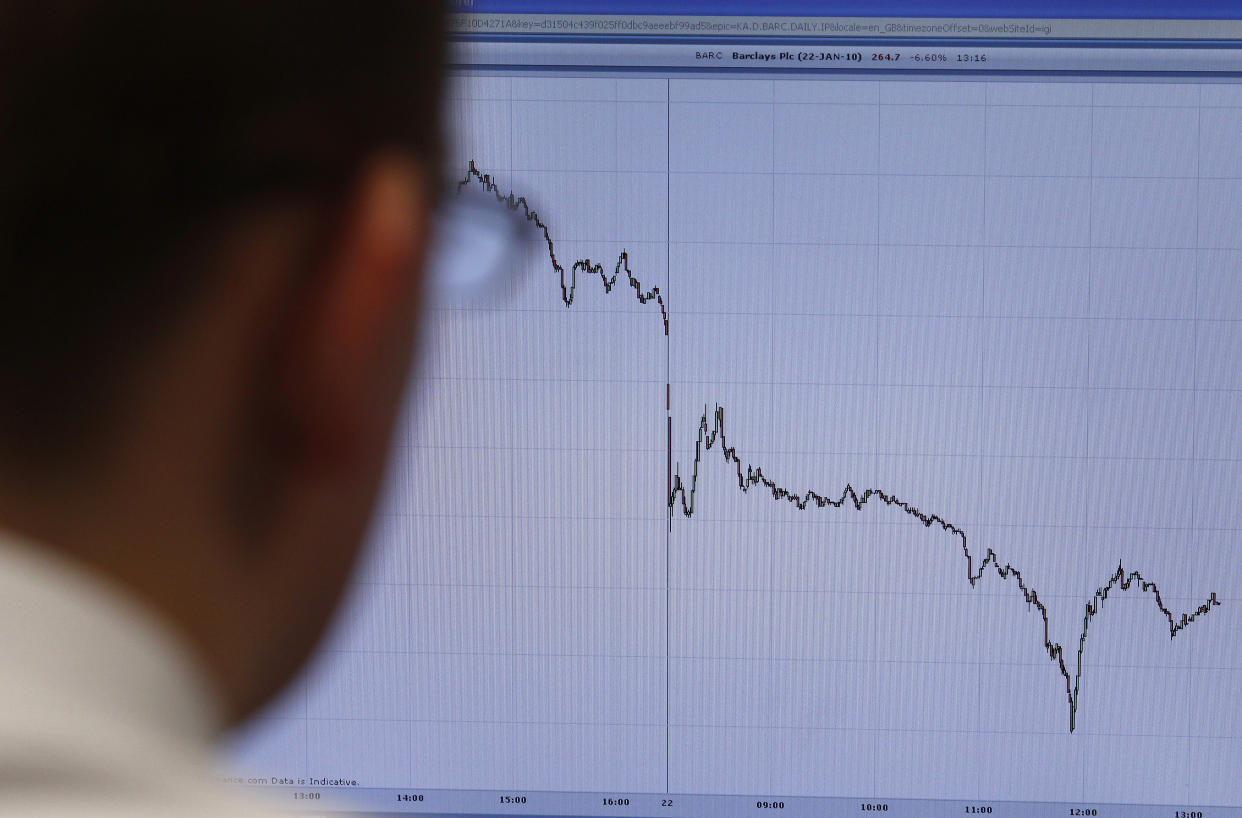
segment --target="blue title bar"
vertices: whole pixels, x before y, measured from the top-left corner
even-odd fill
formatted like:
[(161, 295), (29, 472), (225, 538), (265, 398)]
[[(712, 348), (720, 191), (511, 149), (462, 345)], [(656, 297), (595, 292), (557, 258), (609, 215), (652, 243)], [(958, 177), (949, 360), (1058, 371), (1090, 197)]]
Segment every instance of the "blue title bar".
[(452, 0), (451, 7), (456, 12), (499, 13), (646, 15), (734, 15), (763, 17), (786, 16), (907, 17), (1001, 17), (1111, 19), (1242, 19), (1242, 3), (1237, 0), (1200, 0), (1193, 2), (1165, 0), (945, 0), (938, 2), (911, 0), (851, 0), (843, 2), (811, 2), (807, 0), (674, 0), (667, 2), (652, 0), (505, 0)]

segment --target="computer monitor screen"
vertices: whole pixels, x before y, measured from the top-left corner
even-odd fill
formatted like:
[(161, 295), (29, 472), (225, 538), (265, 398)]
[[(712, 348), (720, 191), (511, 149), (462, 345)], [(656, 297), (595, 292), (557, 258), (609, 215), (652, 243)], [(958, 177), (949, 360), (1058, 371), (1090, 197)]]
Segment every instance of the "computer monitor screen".
[(423, 355), (370, 545), (345, 610), (305, 676), (232, 741), (234, 777), (297, 810), (448, 814), (741, 816), (746, 815), (1223, 815), (1242, 808), (1242, 295), (1242, 33), (1236, 9), (1142, 5), (1143, 20), (1054, 3), (1056, 13), (936, 10), (825, 16), (797, 3), (527, 3), (459, 2), (447, 106), (447, 193), (514, 226), (474, 292), (433, 302)]

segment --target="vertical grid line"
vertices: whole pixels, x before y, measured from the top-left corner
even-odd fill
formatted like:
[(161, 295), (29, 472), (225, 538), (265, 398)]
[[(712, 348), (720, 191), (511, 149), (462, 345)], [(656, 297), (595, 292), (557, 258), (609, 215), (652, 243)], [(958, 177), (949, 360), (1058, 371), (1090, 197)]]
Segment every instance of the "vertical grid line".
[[(769, 202), (769, 236), (766, 256), (770, 265), (769, 276), (775, 270), (775, 266), (776, 150), (776, 97), (775, 80), (768, 82), (770, 98), (769, 115), (769, 132), (771, 139), (769, 170), (770, 197)], [(775, 627), (777, 591), (776, 575), (778, 566), (777, 548), (768, 547), (768, 574), (770, 586), (768, 596), (768, 622), (766, 650), (762, 652), (769, 661), (776, 657), (775, 640), (776, 632)], [(768, 316), (769, 345), (768, 350), (768, 373), (776, 372), (776, 334), (777, 320), (775, 316)], [(774, 412), (778, 404), (776, 384), (768, 383), (770, 411)], [(779, 515), (769, 506), (768, 511), (773, 529), (778, 526)]]
[[(1197, 473), (1197, 435), (1198, 349), (1199, 312), (1198, 307), (1202, 239), (1201, 234), (1201, 220), (1202, 202), (1201, 191), (1202, 169), (1202, 108), (1203, 84), (1197, 84), (1196, 128), (1195, 158), (1196, 162), (1195, 229), (1195, 248), (1193, 254), (1194, 271), (1192, 277), (1192, 376), (1190, 425), (1191, 433), (1191, 489), (1189, 501), (1189, 520), (1191, 536), (1197, 546), (1198, 538), (1195, 532), (1196, 521)], [(1191, 640), (1187, 653), (1186, 691), (1194, 691), (1191, 682), (1194, 666), (1195, 640)], [(1191, 736), (1193, 706), (1187, 709), (1186, 720), (1186, 735)], [(1190, 741), (1187, 741), (1187, 770), (1193, 769), (1194, 759)], [(1185, 798), (1189, 804), (1193, 796), (1191, 781), (1187, 776)]]
[[(876, 164), (875, 184), (876, 188), (876, 211), (874, 243), (874, 269), (872, 279), (872, 293), (874, 300), (871, 306), (876, 314), (874, 321), (875, 331), (875, 351), (872, 390), (873, 453), (872, 464), (874, 479), (880, 478), (880, 395), (879, 388), (880, 378), (881, 326), (879, 295), (882, 214), (883, 204), (880, 168), (883, 160), (881, 135), (882, 121), (882, 85), (878, 81), (875, 86), (876, 114), (875, 124)], [(879, 764), (877, 742), (873, 740), (871, 744), (871, 796), (879, 796), (878, 774)], [(872, 628), (872, 659), (875, 659), (874, 648), (880, 644), (879, 624), (875, 615), (874, 608), (869, 612)], [(873, 518), (869, 526), (873, 552), (878, 542), (878, 521)]]
[[(987, 311), (987, 251), (983, 249), (979, 312), (981, 316), (979, 331), (979, 382), (978, 447), (979, 452), (977, 497), (974, 506), (980, 518), (978, 525), (981, 530), (984, 526), (982, 508), (984, 493), (985, 436), (984, 431), (986, 408), (985, 402), (986, 394), (982, 387), (986, 384), (986, 338), (990, 322)], [(989, 244), (987, 231), (988, 227), (988, 186), (989, 178), (988, 153), (988, 120), (990, 85), (986, 80), (983, 85), (984, 98), (982, 135), (983, 197), (981, 236), (985, 247)], [(977, 669), (976, 702), (983, 702), (983, 669), (980, 665)]]
[[(1088, 174), (1087, 233), (1088, 257), (1086, 289), (1086, 311), (1089, 318), (1093, 314), (1092, 289), (1093, 271), (1096, 257), (1094, 224), (1095, 180), (1094, 160), (1096, 84), (1090, 83), (1088, 143)], [(1092, 390), (1091, 347), (1092, 321), (1087, 321), (1085, 329), (1086, 392), (1084, 406), (1084, 455), (1090, 457), (1090, 420), (1094, 394)], [(1087, 489), (1083, 494), (1083, 549), (1087, 548), (1091, 534), (1090, 525), (1090, 493)], [(1087, 755), (1082, 753), (1080, 765), (1080, 797), (1087, 798)], [(1081, 698), (1076, 689), (1074, 705), (1075, 711)], [(1090, 486), (1090, 472), (1084, 484)], [(1089, 470), (1089, 464), (1081, 467)]]

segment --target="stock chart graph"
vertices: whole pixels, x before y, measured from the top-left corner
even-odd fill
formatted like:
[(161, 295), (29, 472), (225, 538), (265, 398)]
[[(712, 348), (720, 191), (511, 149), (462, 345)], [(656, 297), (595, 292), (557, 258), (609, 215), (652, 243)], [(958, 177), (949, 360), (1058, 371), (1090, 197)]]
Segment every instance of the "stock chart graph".
[(454, 191), (481, 196), (519, 216), (529, 242), (502, 294), (480, 306), (438, 308), (370, 550), (345, 615), (310, 675), (264, 722), (247, 751), (255, 765), (296, 776), (336, 769), (370, 787), (434, 786), (504, 793), (585, 792), (1000, 801), (1241, 805), (1242, 724), (1231, 703), (1242, 689), (1237, 544), (1242, 523), (1242, 310), (1242, 154), (1232, 144), (1242, 120), (1242, 93), (1226, 85), (1180, 83), (560, 77), (465, 75), (452, 88)]
[[(775, 501), (787, 501), (803, 512), (810, 507), (839, 509), (849, 505), (857, 511), (872, 499), (909, 515), (928, 528), (936, 527), (958, 539), (966, 562), (966, 578), (973, 587), (991, 566), (1000, 579), (1013, 578), (1029, 606), (1040, 614), (1044, 625), (1044, 648), (1059, 667), (1066, 684), (1070, 731), (1074, 730), (1084, 651), (1088, 626), (1115, 587), (1125, 592), (1133, 587), (1152, 596), (1153, 602), (1168, 622), (1170, 639), (1218, 603), (1215, 593), (1191, 613), (1183, 613), (1177, 618), (1166, 606), (1155, 583), (1144, 579), (1138, 571), (1127, 571), (1120, 563), (1111, 578), (1098, 589), (1086, 606), (1073, 674), (1066, 662), (1064, 647), (1052, 641), (1048, 628), (1048, 610), (1035, 591), (1024, 582), (1020, 572), (1010, 564), (1002, 565), (996, 553), (989, 548), (981, 558), (977, 572), (965, 531), (937, 515), (921, 511), (913, 505), (879, 489), (869, 487), (860, 493), (848, 484), (836, 500), (811, 490), (791, 492), (763, 474), (762, 468), (743, 463), (735, 448), (726, 444), (724, 428), (725, 409), (716, 406), (711, 425), (705, 413), (700, 421), (691, 476), (688, 489), (679, 472), (670, 472), (669, 495), (670, 522), (678, 509), (685, 518), (694, 516), (694, 502), (704, 450), (719, 448), (727, 464), (735, 470), (738, 488), (745, 493), (756, 486), (769, 493)], [(579, 271), (599, 276), (605, 293), (611, 293), (623, 271), (639, 303), (654, 301), (659, 305), (665, 336), (669, 335), (668, 311), (657, 286), (645, 291), (629, 267), (628, 255), (622, 251), (611, 275), (589, 259), (577, 259), (570, 267), (568, 284), (565, 267), (558, 261), (550, 231), (523, 195), (501, 193), (498, 184), (471, 161), (465, 178), (459, 183), (458, 190), (476, 182), (508, 208), (518, 210), (538, 229), (547, 247), (550, 264), (560, 277), (561, 299), (567, 307), (573, 304)], [(668, 451), (671, 465), (672, 445), (670, 431)]]

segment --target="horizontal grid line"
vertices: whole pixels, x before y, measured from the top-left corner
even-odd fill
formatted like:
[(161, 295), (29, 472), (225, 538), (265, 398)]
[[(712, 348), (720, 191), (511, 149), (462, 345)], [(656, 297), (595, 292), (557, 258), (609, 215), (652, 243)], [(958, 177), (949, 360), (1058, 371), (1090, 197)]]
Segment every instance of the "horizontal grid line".
[[(901, 659), (834, 657), (707, 656), (673, 655), (668, 658), (673, 661), (758, 663), (874, 665), (879, 666), (910, 666), (995, 667), (1048, 669), (1048, 662), (1004, 661), (983, 661), (944, 659)], [(593, 653), (407, 650), (323, 649), (321, 653), (347, 655), (465, 657), (504, 659), (524, 658), (541, 659), (577, 659), (664, 662), (665, 654), (617, 654)], [(1177, 666), (1116, 663), (1093, 663), (1092, 668), (1115, 670), (1151, 670), (1217, 672), (1242, 672), (1242, 667), (1230, 666)]]
[(1162, 110), (1183, 113), (1201, 108), (1205, 110), (1228, 110), (1242, 112), (1242, 105), (1208, 104), (1155, 104), (1085, 103), (993, 102), (904, 102), (873, 100), (865, 101), (815, 101), (771, 100), (765, 101), (720, 99), (686, 100), (607, 99), (568, 97), (564, 98), (448, 96), (445, 101), (460, 103), (489, 102), (593, 103), (604, 105), (624, 105), (631, 104), (661, 106), (667, 105), (735, 105), (762, 106), (874, 108), (878, 107), (905, 108), (989, 108), (1037, 109), (1126, 110)]
[[(1126, 244), (1109, 245), (1099, 244), (1067, 244), (960, 242), (917, 242), (870, 239), (854, 241), (832, 241), (770, 240), (735, 238), (714, 240), (710, 239), (681, 240), (675, 239), (631, 239), (558, 237), (557, 245), (582, 244), (624, 246), (649, 244), (660, 246), (742, 246), (815, 248), (834, 247), (855, 247), (865, 249), (885, 248), (976, 249), (1094, 250), (1216, 252), (1242, 251), (1242, 245), (1208, 245), (1202, 246), (1176, 245)], [(659, 258), (651, 263), (659, 263)]]
[[(848, 451), (820, 450), (807, 448), (795, 450), (767, 449), (760, 446), (748, 447), (748, 459), (758, 461), (764, 456), (787, 457), (869, 457), (926, 459), (1071, 461), (1090, 462), (1143, 462), (1192, 464), (1205, 463), (1242, 464), (1242, 458), (1193, 456), (1119, 455), (1101, 454), (1076, 455), (1062, 454), (1019, 454), (980, 452), (905, 452), (862, 450)], [(487, 451), (594, 454), (616, 454), (616, 447), (528, 446), (486, 445), (439, 445), (406, 444), (396, 447), (410, 451)], [(665, 449), (626, 447), (624, 455), (638, 454), (665, 455)]]
[[(394, 512), (390, 511), (381, 516), (421, 519), (459, 519), (469, 521), (484, 519), (509, 520), (551, 520), (643, 523), (648, 522), (668, 523), (666, 514), (648, 516), (628, 515), (548, 514), (487, 513), (467, 511), (457, 512), (418, 512), (414, 511)], [(1009, 523), (977, 522), (963, 522), (962, 527), (985, 528), (1007, 528), (1029, 530), (1086, 530), (1158, 533), (1163, 532), (1211, 533), (1242, 534), (1242, 528), (1234, 527), (1134, 525), (1101, 524)], [(884, 526), (925, 529), (917, 519), (901, 520), (851, 520), (822, 515), (801, 515), (794, 519), (781, 521), (783, 525)], [(772, 517), (754, 518), (731, 518), (703, 516), (696, 512), (695, 520), (714, 523), (772, 525)]]
[[(759, 587), (705, 587), (672, 585), (668, 590), (693, 593), (764, 593), (877, 597), (916, 597), (960, 599), (1014, 599), (1014, 594), (995, 591), (886, 591), (867, 589), (832, 589), (794, 588), (767, 586)], [(666, 586), (614, 585), (577, 585), (498, 583), (432, 583), (361, 580), (354, 583), (361, 586), (407, 588), (446, 588), (479, 590), (552, 591), (617, 591), (642, 593), (663, 592)], [(1061, 599), (1079, 602), (1091, 594), (1041, 593), (1040, 599)], [(1161, 594), (1164, 599), (1198, 603), (1202, 598), (1189, 595)], [(1217, 598), (1222, 601), (1242, 601), (1242, 597), (1237, 598), (1218, 594)], [(1141, 597), (1123, 596), (1116, 599), (1142, 602)]]
[[(302, 721), (332, 723), (390, 723), (413, 724), (477, 725), (528, 727), (658, 728), (663, 731), (666, 722), (621, 722), (553, 720), (422, 719), (385, 717), (306, 715), (286, 718), (267, 716), (267, 721)], [(862, 726), (713, 724), (688, 722), (672, 722), (667, 726), (678, 729), (740, 730), (766, 730), (824, 732), (848, 732), (906, 734), (917, 734), (1045, 736), (1062, 736), (1061, 732), (1042, 730), (1020, 731), (1016, 730), (889, 727)], [(1083, 730), (1081, 735), (1105, 738), (1217, 739), (1238, 739), (1231, 734), (1192, 735), (1172, 733), (1154, 733), (1136, 732), (1124, 733), (1098, 732)], [(513, 788), (518, 792), (527, 792), (520, 788)]]
[[(1122, 386), (1118, 385), (1000, 384), (917, 382), (815, 381), (806, 380), (788, 381), (762, 380), (748, 381), (738, 380), (674, 379), (674, 383), (681, 385), (722, 387), (783, 386), (797, 387), (949, 389), (1004, 390), (1016, 391), (1031, 390), (1082, 392), (1176, 392), (1202, 394), (1242, 394), (1242, 387), (1204, 387), (1144, 385)], [(667, 382), (662, 378), (596, 378), (565, 376), (551, 377), (476, 375), (426, 375), (421, 380), (436, 382), (559, 383), (590, 383), (626, 386), (647, 384), (663, 386)]]
[[(1199, 318), (1191, 316), (1144, 316), (1053, 314), (944, 313), (838, 312), (763, 310), (692, 310), (678, 310), (676, 316), (713, 317), (800, 318), (919, 320), (932, 319), (970, 321), (996, 321), (1000, 322), (1047, 321), (1134, 323), (1180, 323), (1198, 325), (1231, 325), (1242, 324), (1242, 318)], [(461, 313), (473, 314), (482, 313), (521, 314), (529, 313), (548, 314), (566, 314), (565, 308), (533, 306), (527, 307), (510, 305), (501, 307), (439, 307), (432, 311), (453, 315)], [(574, 308), (576, 313), (589, 313), (650, 316), (650, 311), (638, 306), (622, 311), (612, 309)]]
[(823, 178), (841, 177), (848, 178), (981, 179), (1061, 179), (1088, 182), (1092, 180), (1198, 182), (1203, 181), (1242, 182), (1242, 176), (1209, 176), (1156, 174), (1148, 175), (1108, 175), (1037, 173), (916, 172), (912, 171), (848, 170), (735, 170), (721, 169), (699, 170), (650, 170), (644, 169), (622, 170), (602, 168), (572, 168), (558, 166), (545, 168), (528, 167), (507, 169), (497, 168), (490, 170), (494, 174), (578, 175), (583, 174), (611, 176), (653, 176), (662, 180), (667, 176), (747, 176), (766, 177)]

